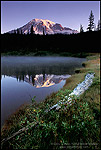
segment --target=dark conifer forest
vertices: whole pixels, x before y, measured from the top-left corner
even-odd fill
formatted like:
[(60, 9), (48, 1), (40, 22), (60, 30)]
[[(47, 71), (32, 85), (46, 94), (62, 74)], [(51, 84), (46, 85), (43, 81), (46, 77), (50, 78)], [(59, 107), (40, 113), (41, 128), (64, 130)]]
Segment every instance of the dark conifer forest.
[(22, 55), (31, 53), (35, 53), (38, 54), (38, 52), (46, 52), (46, 51), (50, 53), (58, 53), (58, 54), (62, 52), (67, 53), (71, 53), (86, 52), (84, 53), (91, 52), (93, 53), (100, 52), (100, 44), (101, 30), (98, 31), (91, 31), (83, 32), (76, 34), (65, 35), (61, 34), (48, 35), (44, 35), (28, 34), (27, 35), (23, 34), (8, 34), (10, 33), (1, 34), (1, 53), (15, 52), (14, 54), (18, 53)]

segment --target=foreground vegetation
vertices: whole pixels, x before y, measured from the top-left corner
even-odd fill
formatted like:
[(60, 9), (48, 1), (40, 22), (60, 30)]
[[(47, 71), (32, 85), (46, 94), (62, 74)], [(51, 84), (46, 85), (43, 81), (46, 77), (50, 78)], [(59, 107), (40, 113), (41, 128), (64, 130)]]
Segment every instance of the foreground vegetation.
[[(14, 137), (6, 142), (1, 144), (2, 148), (7, 149), (5, 148), (22, 149), (60, 149), (65, 148), (69, 149), (73, 148), (77, 149), (82, 148), (95, 149), (100, 147), (100, 91), (100, 56), (99, 54), (95, 54), (87, 57), (88, 61), (83, 64), (86, 67), (79, 69), (76, 70), (77, 73), (68, 78), (64, 87), (56, 93), (54, 93), (50, 96), (45, 99), (44, 102), (42, 102), (38, 104), (34, 101), (34, 97), (32, 100), (32, 105), (27, 105), (22, 108), (16, 113), (8, 119), (2, 129), (1, 134), (1, 140), (6, 137), (8, 137), (19, 130), (20, 129), (24, 127), (28, 128), (28, 130)], [(78, 84), (84, 80), (86, 74), (91, 72), (95, 72), (95, 77), (91, 86), (87, 91), (79, 97), (73, 97), (73, 103), (75, 99), (75, 104), (70, 105), (72, 106), (66, 105), (62, 105), (61, 109), (57, 110), (59, 111), (51, 110), (50, 112), (46, 112), (44, 111), (55, 104), (66, 96), (68, 97), (68, 96)]]

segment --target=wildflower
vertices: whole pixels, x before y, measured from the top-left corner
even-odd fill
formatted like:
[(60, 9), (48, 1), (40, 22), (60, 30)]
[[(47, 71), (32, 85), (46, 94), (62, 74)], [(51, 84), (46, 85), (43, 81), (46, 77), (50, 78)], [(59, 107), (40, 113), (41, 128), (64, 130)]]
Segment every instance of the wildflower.
[(34, 108), (34, 113), (36, 111)]
[(43, 123), (45, 121), (40, 121)]
[(81, 105), (80, 107), (82, 107)]

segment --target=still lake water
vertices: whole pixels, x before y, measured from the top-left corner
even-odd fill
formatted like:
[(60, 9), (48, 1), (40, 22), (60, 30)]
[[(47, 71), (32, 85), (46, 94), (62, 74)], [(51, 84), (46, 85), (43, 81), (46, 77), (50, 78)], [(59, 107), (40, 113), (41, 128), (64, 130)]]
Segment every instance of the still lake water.
[(87, 59), (83, 58), (65, 57), (39, 57), (11, 56), (5, 56), (1, 57), (1, 127), (4, 123), (6, 119), (7, 120), (9, 116), (13, 113), (23, 104), (27, 103), (31, 103), (31, 97), (36, 96), (35, 101), (39, 102), (43, 100), (49, 95), (52, 93), (57, 91), (63, 87), (67, 78), (71, 76), (71, 75), (75, 73), (75, 68), (83, 67), (82, 66), (82, 62), (83, 62)]

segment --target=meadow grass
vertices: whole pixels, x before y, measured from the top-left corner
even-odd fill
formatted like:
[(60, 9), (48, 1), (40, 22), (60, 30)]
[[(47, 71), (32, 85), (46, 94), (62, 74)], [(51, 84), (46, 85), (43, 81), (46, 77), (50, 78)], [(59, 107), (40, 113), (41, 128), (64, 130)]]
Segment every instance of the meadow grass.
[[(12, 136), (11, 135), (15, 132), (16, 132), (20, 129), (27, 126), (29, 129), (21, 134), (16, 136), (11, 140), (8, 141), (4, 143), (2, 143), (2, 148), (7, 149), (5, 148), (22, 149), (61, 149), (63, 148), (70, 149), (73, 145), (75, 149), (79, 148), (83, 148), (84, 150), (85, 146), (89, 149), (95, 149), (100, 147), (99, 142), (100, 144), (100, 54), (93, 54), (93, 56), (91, 56), (87, 57), (87, 61), (85, 63), (84, 61), (85, 67), (80, 69), (80, 72), (73, 75), (69, 78), (66, 81), (66, 83), (64, 87), (56, 93), (54, 93), (49, 96), (42, 102), (41, 101), (38, 105), (33, 98), (33, 104), (25, 106), (12, 116), (6, 122), (1, 131), (1, 140), (6, 137)], [(57, 111), (53, 110), (47, 113), (44, 111), (48, 109), (52, 106), (61, 100), (62, 100), (71, 93), (76, 86), (84, 80), (86, 74), (91, 72), (95, 72), (95, 77), (91, 86), (88, 90), (78, 97), (73, 97), (73, 102), (71, 106), (65, 104), (60, 106), (62, 107)], [(37, 127), (36, 125), (31, 128), (30, 125), (34, 122), (38, 122)], [(77, 143), (81, 143), (80, 147)], [(83, 146), (82, 143), (86, 143)]]

